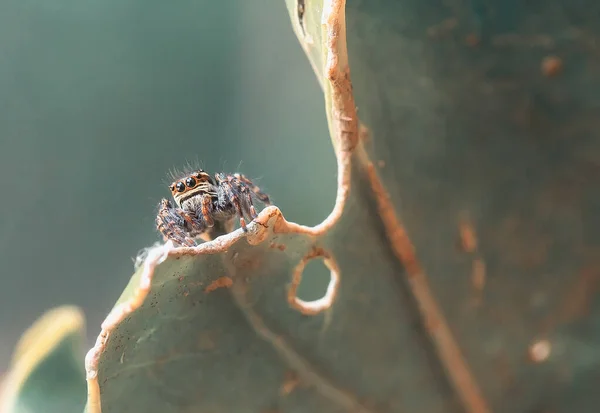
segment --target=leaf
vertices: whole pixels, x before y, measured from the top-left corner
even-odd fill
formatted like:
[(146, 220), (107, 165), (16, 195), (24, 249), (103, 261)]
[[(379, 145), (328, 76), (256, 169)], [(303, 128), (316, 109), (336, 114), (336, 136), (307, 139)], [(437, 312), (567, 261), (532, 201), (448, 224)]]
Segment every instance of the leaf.
[[(536, 21), (556, 21), (557, 8), (539, 15), (523, 6), (513, 23), (492, 20), (499, 12), (482, 6), (466, 11), (458, 3), (370, 1), (327, 1), (287, 1), (292, 25), (322, 85), (330, 133), (338, 162), (338, 192), (334, 208), (321, 224), (312, 228), (288, 222), (276, 206), (264, 209), (246, 236), (239, 230), (193, 248), (174, 248), (168, 244), (151, 249), (102, 327), (98, 340), (86, 357), (89, 412), (451, 412), (540, 412), (595, 411), (598, 402), (593, 382), (598, 379), (598, 306), (592, 295), (598, 287), (598, 239), (592, 206), (600, 204), (592, 171), (597, 172), (597, 141), (588, 136), (595, 124), (590, 111), (568, 111), (568, 86), (577, 86), (576, 75), (562, 77), (538, 56), (552, 47), (566, 55), (568, 47), (542, 41)], [(321, 261), (332, 274), (322, 299), (304, 303), (295, 295), (306, 263)], [(360, 107), (360, 127), (355, 106)]]
[[(408, 273), (409, 290), (421, 308), (433, 353), (464, 409), (473, 412), (596, 412), (600, 401), (595, 384), (600, 378), (600, 311), (598, 289), (600, 285), (600, 221), (596, 218), (600, 204), (598, 180), (600, 159), (599, 119), (595, 101), (587, 93), (598, 85), (597, 72), (584, 69), (597, 61), (597, 53), (584, 45), (598, 37), (598, 22), (587, 18), (596, 3), (551, 2), (547, 3), (502, 2), (384, 1), (349, 1), (347, 10), (348, 44), (356, 102), (362, 122), (368, 127), (370, 139), (363, 140), (416, 254), (419, 266), (413, 266), (410, 255), (397, 251)], [(432, 302), (421, 293), (426, 279), (446, 323), (422, 310)], [(360, 159), (368, 181), (373, 173), (371, 161)], [(391, 238), (392, 221), (384, 210), (380, 214)], [(463, 357), (448, 352), (454, 342)], [(372, 185), (376, 199), (380, 199), (377, 185)], [(456, 369), (456, 360), (469, 369)], [(415, 397), (427, 398), (425, 391)]]
[(0, 412), (9, 413), (62, 413), (81, 412), (85, 405), (85, 374), (82, 356), (83, 332), (83, 315), (77, 307), (63, 306), (48, 311), (35, 322), (23, 335), (15, 351), (11, 367), (3, 381)]

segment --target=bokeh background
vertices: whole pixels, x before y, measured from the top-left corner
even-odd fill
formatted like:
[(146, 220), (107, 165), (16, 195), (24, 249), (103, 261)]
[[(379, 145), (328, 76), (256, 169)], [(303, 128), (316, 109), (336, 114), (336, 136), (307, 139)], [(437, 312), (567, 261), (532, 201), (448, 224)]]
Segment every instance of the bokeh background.
[(199, 160), (208, 171), (242, 171), (267, 190), (288, 219), (307, 224), (318, 224), (332, 207), (335, 195), (335, 160), (327, 132), (321, 91), (291, 28), (284, 1), (232, 1), (182, 0), (175, 4), (158, 0), (46, 1), (3, 0), (0, 4), (0, 272), (0, 371), (5, 370), (18, 337), (43, 311), (61, 304), (77, 304), (86, 311), (88, 340), (94, 340), (103, 320), (133, 273), (133, 259), (138, 251), (160, 239), (153, 226), (157, 202), (169, 193), (164, 183), (168, 169)]

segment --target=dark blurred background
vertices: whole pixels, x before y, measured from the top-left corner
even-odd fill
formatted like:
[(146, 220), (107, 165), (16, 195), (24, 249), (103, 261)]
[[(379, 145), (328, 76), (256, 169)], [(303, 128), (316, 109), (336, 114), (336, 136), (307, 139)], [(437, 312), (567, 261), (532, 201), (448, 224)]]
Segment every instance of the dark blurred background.
[(233, 1), (183, 0), (175, 3), (153, 0), (53, 0), (5, 0), (0, 3), (0, 263), (0, 372), (5, 369), (19, 335), (45, 310), (61, 304), (77, 304), (86, 311), (88, 340), (95, 339), (101, 323), (133, 273), (133, 259), (139, 250), (160, 239), (154, 228), (156, 203), (169, 192), (164, 184), (168, 170), (198, 159), (207, 171), (240, 171), (259, 182), (289, 219), (311, 225), (320, 222), (332, 207), (335, 195), (335, 161), (327, 131), (321, 91), (291, 28), (284, 1)]

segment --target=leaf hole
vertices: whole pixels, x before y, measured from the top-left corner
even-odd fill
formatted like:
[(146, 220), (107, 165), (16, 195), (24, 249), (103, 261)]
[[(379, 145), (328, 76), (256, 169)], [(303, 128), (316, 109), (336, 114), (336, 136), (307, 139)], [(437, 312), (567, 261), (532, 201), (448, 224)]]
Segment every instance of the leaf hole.
[(317, 260), (310, 260), (304, 268), (302, 275), (302, 279), (298, 288), (296, 295), (299, 299), (309, 301), (317, 300), (324, 296), (330, 281), (330, 270), (325, 265), (322, 258)]
[(305, 315), (315, 315), (330, 308), (332, 306), (339, 287), (339, 269), (334, 259), (324, 250), (314, 251), (304, 258), (296, 267), (293, 274), (292, 283), (288, 291), (288, 301), (291, 306)]

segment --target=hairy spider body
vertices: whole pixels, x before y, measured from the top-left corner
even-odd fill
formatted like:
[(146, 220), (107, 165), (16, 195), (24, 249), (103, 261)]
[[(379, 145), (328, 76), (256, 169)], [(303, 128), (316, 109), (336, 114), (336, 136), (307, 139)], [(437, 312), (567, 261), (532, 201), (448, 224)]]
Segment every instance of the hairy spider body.
[(241, 228), (246, 231), (246, 217), (253, 221), (257, 216), (253, 201), (257, 199), (266, 205), (270, 205), (269, 196), (264, 193), (246, 177), (238, 173), (232, 174), (217, 173), (213, 177), (201, 169), (190, 172), (175, 180), (169, 187), (171, 191), (175, 205), (165, 198), (161, 200), (156, 220), (157, 228), (162, 234), (165, 240), (170, 240), (181, 245), (192, 246), (196, 245), (195, 238), (209, 232), (218, 223), (220, 228), (227, 228), (234, 217), (238, 216)]

